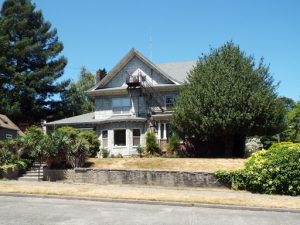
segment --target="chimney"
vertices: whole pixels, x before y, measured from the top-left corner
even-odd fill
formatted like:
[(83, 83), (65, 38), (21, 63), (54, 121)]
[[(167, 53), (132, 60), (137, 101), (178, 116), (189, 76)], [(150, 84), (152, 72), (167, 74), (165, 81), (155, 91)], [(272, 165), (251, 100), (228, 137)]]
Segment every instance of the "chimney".
[(98, 70), (96, 73), (96, 78), (95, 76), (96, 84), (101, 81), (102, 77), (101, 76), (101, 72)]

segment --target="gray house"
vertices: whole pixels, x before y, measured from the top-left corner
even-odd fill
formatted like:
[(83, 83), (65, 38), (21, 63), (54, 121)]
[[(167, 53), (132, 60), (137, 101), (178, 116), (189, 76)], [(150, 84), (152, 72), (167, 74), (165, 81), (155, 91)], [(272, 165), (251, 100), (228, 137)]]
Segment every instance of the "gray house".
[(23, 132), (9, 119), (6, 115), (0, 114), (0, 141), (3, 140), (16, 138), (19, 135), (23, 136)]
[(161, 146), (166, 143), (171, 132), (169, 122), (172, 115), (172, 108), (181, 89), (188, 72), (193, 68), (196, 62), (186, 62), (167, 64), (160, 64), (156, 65), (136, 50), (132, 49), (109, 73), (92, 88), (86, 94), (95, 98), (95, 112), (64, 119), (44, 124), (49, 129), (61, 126), (72, 126), (81, 129), (94, 129), (101, 142), (101, 147), (109, 149), (111, 154), (121, 154), (125, 156), (136, 154), (136, 146), (145, 146), (145, 133), (150, 130), (156, 132), (157, 138)]

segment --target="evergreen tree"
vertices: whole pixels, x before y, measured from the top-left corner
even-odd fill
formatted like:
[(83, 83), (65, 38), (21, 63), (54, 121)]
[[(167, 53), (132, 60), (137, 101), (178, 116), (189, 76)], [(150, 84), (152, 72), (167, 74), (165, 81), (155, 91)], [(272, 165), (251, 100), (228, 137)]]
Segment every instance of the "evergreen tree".
[(37, 10), (35, 5), (29, 0), (5, 0), (2, 6), (0, 17), (0, 108), (0, 112), (6, 114), (16, 122), (21, 122), (34, 123), (44, 118), (49, 114), (52, 114), (50, 106), (56, 102), (53, 97), (63, 91), (68, 84), (68, 81), (60, 82), (56, 80), (62, 76), (67, 62), (66, 58), (59, 55), (63, 49), (63, 44), (58, 41), (57, 33), (56, 29), (51, 29), (51, 24), (44, 19), (41, 11)]
[(105, 68), (101, 69), (99, 69), (96, 73), (96, 83), (97, 83), (103, 79), (107, 74), (107, 72)]
[[(189, 75), (175, 107), (175, 111), (172, 122), (173, 127), (178, 134), (183, 138), (192, 138), (202, 141), (208, 141), (223, 140), (225, 143), (224, 149), (227, 156), (235, 155), (238, 156), (243, 156), (243, 146), (240, 146), (244, 141), (246, 136), (263, 135), (270, 135), (278, 133), (283, 127), (284, 108), (282, 102), (278, 100), (276, 92), (277, 85), (273, 81), (268, 68), (262, 60), (256, 65), (253, 57), (248, 56), (230, 41), (220, 48), (216, 49), (212, 49), (208, 55), (203, 55), (198, 61), (196, 65)], [(232, 152), (237, 142), (240, 147), (238, 152)]]

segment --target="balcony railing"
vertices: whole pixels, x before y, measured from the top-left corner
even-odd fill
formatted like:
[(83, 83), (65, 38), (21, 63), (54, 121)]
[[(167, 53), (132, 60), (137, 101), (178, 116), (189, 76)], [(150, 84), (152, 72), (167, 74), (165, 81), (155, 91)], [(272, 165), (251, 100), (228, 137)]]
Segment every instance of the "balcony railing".
[(126, 84), (130, 87), (132, 87), (139, 86), (141, 81), (141, 79), (139, 75), (134, 75), (136, 76), (130, 75), (128, 76), (127, 76), (126, 80)]

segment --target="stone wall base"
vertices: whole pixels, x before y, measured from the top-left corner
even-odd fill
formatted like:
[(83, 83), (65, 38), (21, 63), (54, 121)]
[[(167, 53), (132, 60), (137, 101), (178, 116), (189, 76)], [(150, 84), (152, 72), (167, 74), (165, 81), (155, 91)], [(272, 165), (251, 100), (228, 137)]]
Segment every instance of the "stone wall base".
[(65, 181), (77, 183), (93, 183), (102, 185), (111, 184), (127, 184), (142, 185), (165, 186), (197, 187), (206, 187), (214, 188), (225, 187), (220, 183), (218, 182), (214, 175), (210, 173), (198, 172), (188, 172), (166, 171), (156, 171), (134, 170), (107, 170), (99, 169), (79, 168), (71, 170), (56, 170), (44, 168), (44, 180), (51, 181), (65, 180)]

